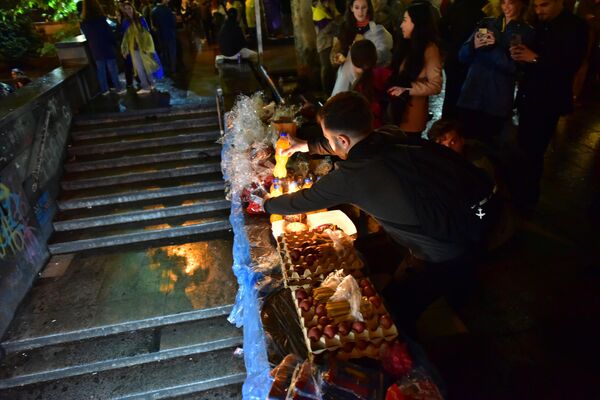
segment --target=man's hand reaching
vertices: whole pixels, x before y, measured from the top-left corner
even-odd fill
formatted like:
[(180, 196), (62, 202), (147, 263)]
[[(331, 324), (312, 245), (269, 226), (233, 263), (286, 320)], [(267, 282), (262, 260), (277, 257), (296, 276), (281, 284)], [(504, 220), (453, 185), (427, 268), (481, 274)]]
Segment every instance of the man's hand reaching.
[(290, 136), (289, 135), (289, 140), (291, 145), (288, 149), (282, 150), (282, 155), (285, 156), (290, 156), (297, 152), (308, 152), (309, 150), (308, 144), (307, 141), (303, 140)]

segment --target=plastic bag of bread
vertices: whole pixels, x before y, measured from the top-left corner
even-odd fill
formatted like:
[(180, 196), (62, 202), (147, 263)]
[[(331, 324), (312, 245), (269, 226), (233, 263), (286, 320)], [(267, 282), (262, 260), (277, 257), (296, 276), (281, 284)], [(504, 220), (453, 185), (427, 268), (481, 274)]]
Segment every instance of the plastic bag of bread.
[(287, 395), (294, 372), (298, 366), (302, 363), (302, 359), (298, 356), (294, 354), (289, 354), (283, 358), (281, 363), (274, 368), (271, 372), (271, 376), (273, 377), (273, 382), (267, 400), (286, 400)]
[(365, 321), (360, 311), (362, 294), (356, 279), (351, 275), (347, 275), (339, 284), (334, 294), (329, 298), (328, 303), (345, 301), (349, 303), (350, 307), (350, 311), (349, 313), (353, 320), (358, 321)]

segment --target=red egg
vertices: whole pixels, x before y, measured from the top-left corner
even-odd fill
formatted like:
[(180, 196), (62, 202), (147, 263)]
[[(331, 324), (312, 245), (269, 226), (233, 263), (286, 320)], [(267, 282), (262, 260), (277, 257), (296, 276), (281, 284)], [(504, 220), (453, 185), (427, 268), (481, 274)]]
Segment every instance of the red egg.
[(369, 301), (374, 307), (379, 308), (381, 305), (381, 299), (377, 296), (371, 296), (370, 298), (369, 296)]
[(326, 327), (325, 325), (324, 332), (323, 330), (324, 335), (331, 339), (332, 338), (334, 337), (337, 332), (337, 330), (336, 326), (332, 325), (327, 325)]
[(340, 335), (345, 336), (349, 334), (352, 328), (350, 322), (346, 321), (344, 321), (338, 324), (338, 331)]
[(370, 284), (369, 286), (365, 286), (362, 291), (362, 293), (364, 296), (371, 297), (375, 295), (376, 293), (374, 289)]
[(366, 324), (364, 322), (360, 321), (354, 321), (352, 325), (352, 329), (358, 333), (358, 334), (362, 333), (365, 329), (366, 328)]
[(311, 341), (317, 341), (321, 338), (322, 334), (322, 333), (319, 327), (312, 327), (308, 332), (308, 336)]
[(329, 318), (326, 317), (328, 316), (320, 316), (318, 319), (318, 321), (319, 325), (324, 326), (328, 325), (330, 322)]
[(326, 305), (322, 303), (320, 304), (318, 304), (316, 308), (316, 313), (319, 317), (326, 316), (327, 316), (327, 312)]
[(302, 300), (306, 299), (308, 296), (308, 294), (305, 289), (301, 288), (297, 290), (295, 294), (297, 300), (301, 301)]
[(393, 322), (389, 316), (387, 315), (382, 315), (380, 318), (379, 322), (381, 326), (385, 329), (389, 329), (393, 324)]
[(312, 300), (309, 300), (308, 298), (306, 299), (305, 299), (300, 302), (299, 306), (303, 311), (308, 312), (312, 306)]

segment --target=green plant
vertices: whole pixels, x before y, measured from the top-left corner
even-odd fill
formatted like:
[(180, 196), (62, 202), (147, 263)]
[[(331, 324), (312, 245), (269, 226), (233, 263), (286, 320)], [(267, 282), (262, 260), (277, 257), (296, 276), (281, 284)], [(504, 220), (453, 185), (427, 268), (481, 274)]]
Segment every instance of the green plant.
[(34, 32), (30, 19), (23, 15), (8, 16), (0, 9), (0, 58), (10, 61), (19, 59), (28, 54), (34, 54), (41, 43), (39, 36)]
[[(35, 12), (41, 13), (41, 16), (46, 20), (59, 21), (77, 17), (76, 8), (76, 4), (77, 0), (3, 0), (0, 8), (7, 11), (10, 11), (10, 16), (17, 17)], [(0, 18), (6, 19), (8, 15), (2, 16), (0, 14)]]

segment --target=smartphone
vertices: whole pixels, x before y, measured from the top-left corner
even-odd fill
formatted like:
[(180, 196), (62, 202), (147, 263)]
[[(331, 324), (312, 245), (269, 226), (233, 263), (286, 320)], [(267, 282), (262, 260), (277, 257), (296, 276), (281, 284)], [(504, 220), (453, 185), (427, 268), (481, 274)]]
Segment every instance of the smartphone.
[(510, 39), (510, 45), (511, 47), (521, 45), (522, 43), (522, 35), (520, 34), (513, 34)]

